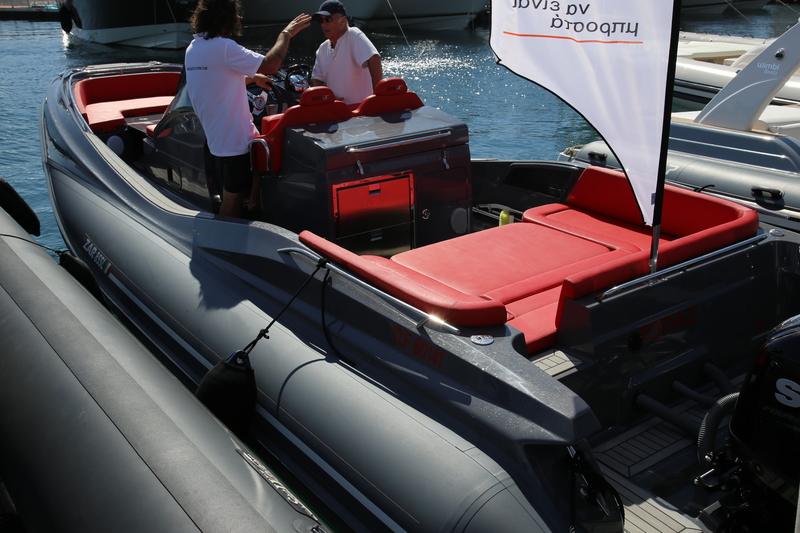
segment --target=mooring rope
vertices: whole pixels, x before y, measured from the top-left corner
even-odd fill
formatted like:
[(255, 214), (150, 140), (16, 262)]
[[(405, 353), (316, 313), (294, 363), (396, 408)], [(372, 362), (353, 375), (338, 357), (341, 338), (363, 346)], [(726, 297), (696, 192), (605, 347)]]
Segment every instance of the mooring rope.
[(319, 270), (327, 264), (327, 259), (320, 259), (317, 264), (316, 268), (292, 297), (270, 322), (267, 327), (261, 330), (255, 339), (248, 344), (243, 351), (249, 355), (252, 350), (262, 338), (269, 338), (268, 335), (269, 330), (280, 317), (289, 307), (297, 297), (316, 275)]
[(391, 0), (387, 0), (387, 4), (388, 4), (391, 11), (405, 41), (407, 46), (410, 47), (410, 44), (405, 34), (401, 24), (400, 23), (395, 11), (391, 3)]

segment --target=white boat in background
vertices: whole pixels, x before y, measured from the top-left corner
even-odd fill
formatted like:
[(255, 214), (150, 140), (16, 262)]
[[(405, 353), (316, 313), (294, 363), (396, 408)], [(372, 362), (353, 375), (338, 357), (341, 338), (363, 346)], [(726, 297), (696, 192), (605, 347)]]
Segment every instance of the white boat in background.
[(121, 3), (96, 0), (66, 0), (60, 4), (61, 25), (63, 30), (81, 40), (98, 43), (152, 48), (181, 49), (188, 45), (192, 37), (189, 17), (196, 4), (196, 0), (133, 0)]
[(767, 4), (769, 0), (683, 0), (681, 11), (682, 14), (696, 15), (715, 15), (723, 13), (729, 8), (740, 11), (749, 11), (763, 8)]
[(714, 15), (723, 13), (729, 6), (728, 2), (725, 0), (683, 0), (681, 8), (681, 14), (702, 15)]
[[(242, 0), (244, 22), (248, 25), (254, 25), (285, 24), (301, 13), (313, 14), (318, 11), (322, 0), (300, 0), (293, 2), (265, 2), (261, 0)], [(378, 7), (384, 0), (346, 0), (345, 5), (348, 17), (356, 22), (359, 26), (372, 17)]]
[(731, 0), (727, 3), (729, 3), (731, 8), (736, 10), (749, 11), (761, 9), (766, 6), (769, 2), (769, 0)]
[[(775, 39), (770, 39), (681, 32), (679, 38), (673, 98), (675, 111), (685, 111), (700, 110), (742, 69), (748, 64)], [(792, 76), (775, 96), (774, 104), (800, 103), (800, 78)]]
[(366, 26), (372, 29), (393, 29), (401, 28), (405, 30), (463, 30), (478, 15), (485, 6), (485, 0), (444, 0), (435, 2), (420, 0), (380, 0), (378, 8), (372, 18), (367, 21)]

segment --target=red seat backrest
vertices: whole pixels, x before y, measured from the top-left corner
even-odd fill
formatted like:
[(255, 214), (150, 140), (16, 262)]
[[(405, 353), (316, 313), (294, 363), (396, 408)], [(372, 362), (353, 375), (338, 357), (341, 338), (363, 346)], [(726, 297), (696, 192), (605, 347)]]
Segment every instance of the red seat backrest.
[(405, 81), (401, 78), (394, 77), (383, 79), (378, 83), (373, 94), (364, 99), (355, 110), (354, 114), (358, 116), (363, 115), (377, 115), (383, 113), (394, 111), (400, 111), (410, 109), (415, 109), (423, 106), (424, 104), (417, 94), (408, 90)]
[(577, 182), (569, 194), (566, 204), (572, 208), (583, 209), (611, 217), (635, 225), (643, 225), (643, 218), (632, 189), (631, 185), (623, 173), (619, 171), (596, 166), (589, 166), (581, 174)]
[[(283, 114), (264, 117), (262, 121), (262, 134), (255, 139), (264, 139), (267, 143), (270, 153), (270, 170), (276, 174), (280, 169), (282, 161), (282, 148), (284, 128), (322, 122), (347, 120), (353, 116), (351, 109), (342, 101), (336, 100), (334, 94), (330, 88), (323, 86), (317, 86), (305, 90), (301, 96), (298, 104), (286, 110)], [(263, 148), (258, 142), (252, 145), (252, 158), (254, 170), (261, 172), (267, 172), (266, 159)]]

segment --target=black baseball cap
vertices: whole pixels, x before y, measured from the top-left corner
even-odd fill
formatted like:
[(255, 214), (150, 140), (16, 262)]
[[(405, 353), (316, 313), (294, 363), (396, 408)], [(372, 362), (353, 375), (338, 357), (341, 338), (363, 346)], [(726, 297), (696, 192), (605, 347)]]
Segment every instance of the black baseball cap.
[(320, 5), (319, 10), (314, 16), (329, 16), (338, 13), (347, 18), (346, 10), (343, 4), (338, 0), (326, 0)]

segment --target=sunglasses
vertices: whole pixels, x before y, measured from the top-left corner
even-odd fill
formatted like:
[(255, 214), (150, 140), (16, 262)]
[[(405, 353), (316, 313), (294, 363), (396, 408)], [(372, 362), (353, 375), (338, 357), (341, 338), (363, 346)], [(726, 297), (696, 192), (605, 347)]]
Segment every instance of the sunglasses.
[(334, 20), (333, 16), (319, 16), (318, 18), (318, 22), (321, 23), (329, 23), (333, 21)]

